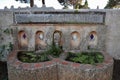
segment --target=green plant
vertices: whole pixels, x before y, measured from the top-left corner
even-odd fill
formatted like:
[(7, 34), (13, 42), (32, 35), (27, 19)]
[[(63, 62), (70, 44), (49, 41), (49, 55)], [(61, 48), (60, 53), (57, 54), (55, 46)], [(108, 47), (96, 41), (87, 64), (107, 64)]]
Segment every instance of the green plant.
[(73, 53), (69, 52), (68, 55), (67, 59), (65, 59), (73, 62), (85, 64), (89, 64), (102, 63), (104, 59), (104, 56), (99, 52), (85, 52), (77, 53)]
[(4, 55), (10, 53), (13, 49), (13, 45), (10, 41), (8, 44), (1, 45), (0, 48), (0, 59), (4, 57)]
[(61, 47), (54, 44), (53, 44), (49, 46), (46, 52), (46, 54), (51, 55), (54, 57), (59, 57), (59, 56), (63, 50), (62, 49)]
[(5, 45), (1, 45), (3, 46), (0, 46), (0, 58), (2, 58), (4, 50), (5, 50)]
[(59, 56), (63, 50), (62, 49), (61, 47), (53, 44), (54, 45), (50, 45), (47, 50), (39, 54), (38, 52), (36, 55), (34, 51), (23, 51), (18, 53), (18, 59), (23, 62), (33, 63), (36, 62), (42, 62), (50, 60), (48, 59), (48, 55), (50, 55), (54, 57), (59, 57)]
[(12, 31), (8, 28), (3, 31), (3, 32), (7, 34), (10, 34), (11, 32)]
[(32, 51), (21, 51), (23, 52), (19, 52), (18, 55), (17, 55), (19, 60), (23, 62), (31, 63), (40, 62), (48, 61), (49, 60), (46, 54), (44, 53), (37, 54), (39, 53), (36, 54)]
[(74, 12), (77, 13), (79, 12), (78, 9), (75, 9)]

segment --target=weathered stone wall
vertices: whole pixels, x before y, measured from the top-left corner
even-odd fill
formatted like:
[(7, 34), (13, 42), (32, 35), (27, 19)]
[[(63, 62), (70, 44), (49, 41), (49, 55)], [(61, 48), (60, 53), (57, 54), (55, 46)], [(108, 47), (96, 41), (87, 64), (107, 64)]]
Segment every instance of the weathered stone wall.
[(119, 9), (117, 10), (107, 10), (106, 13), (106, 25), (108, 26), (107, 29), (106, 46), (107, 49), (105, 50), (112, 56), (116, 59), (120, 59), (120, 10)]
[[(77, 14), (80, 13), (81, 15), (81, 12), (86, 13), (90, 12), (90, 16), (91, 14), (93, 17), (95, 12), (100, 13), (106, 13), (104, 14), (105, 22), (106, 23), (101, 25), (99, 24), (94, 24), (94, 27), (97, 26), (97, 29), (94, 28), (100, 35), (98, 35), (99, 39), (98, 40), (98, 44), (97, 48), (100, 50), (102, 50), (104, 49), (106, 51), (115, 58), (118, 59), (120, 58), (119, 47), (120, 49), (120, 44), (119, 42), (120, 38), (120, 33), (119, 28), (120, 22), (120, 10), (76, 10), (55, 10), (52, 8), (44, 8), (46, 9), (40, 8), (35, 9), (37, 8), (29, 9), (31, 8), (29, 8), (24, 9), (14, 9), (8, 10), (10, 9), (0, 10), (0, 44), (1, 42), (0, 46), (6, 46), (6, 48), (7, 48), (9, 42), (12, 42), (18, 40), (14, 38), (13, 37), (13, 41), (11, 35), (6, 33), (8, 31), (14, 35), (12, 36), (17, 36), (17, 28), (11, 28), (13, 29), (12, 31), (9, 29), (11, 25), (11, 24), (15, 23), (14, 24), (18, 23), (15, 20), (14, 13), (12, 12), (17, 12), (21, 11), (25, 12), (26, 10), (27, 9), (27, 13), (31, 14), (32, 12), (37, 11), (41, 12), (42, 11), (46, 12), (46, 13), (51, 11), (55, 13), (55, 12), (59, 13), (59, 11), (62, 15), (62, 11), (63, 12), (67, 13), (68, 11), (70, 15), (71, 11), (73, 15), (73, 13)], [(29, 42), (28, 46), (29, 46), (28, 50), (35, 50), (34, 43), (35, 45), (35, 38), (34, 36), (35, 32), (33, 28), (27, 28), (29, 29), (24, 29), (26, 30), (28, 35), (29, 35)], [(80, 35), (82, 35), (82, 38), (86, 36), (89, 33), (87, 33), (89, 31), (93, 29), (92, 27), (90, 28), (89, 26), (93, 26), (91, 24), (87, 24), (88, 27), (83, 27), (80, 29), (78, 29), (80, 31)], [(49, 29), (48, 28), (45, 30), (46, 29), (42, 30), (48, 33), (45, 33), (46, 37), (51, 37), (52, 32), (54, 32), (55, 29), (52, 28), (54, 24), (49, 24), (48, 23)], [(67, 28), (64, 31), (63, 29), (65, 28), (59, 28), (61, 26), (67, 27), (61, 24), (58, 28), (58, 30), (62, 31), (64, 35), (63, 37), (64, 38), (64, 36), (69, 36), (70, 32), (69, 32), (66, 30)], [(2, 54), (0, 56), (2, 56), (2, 60), (6, 60), (6, 57), (9, 52), (10, 51), (2, 51)], [(67, 39), (62, 39), (65, 40), (65, 43), (68, 42), (69, 42), (70, 37), (65, 37)], [(63, 44), (65, 49), (66, 48), (70, 45), (69, 44)], [(49, 43), (53, 40), (50, 38), (48, 38), (47, 43)], [(86, 32), (85, 34), (84, 32), (85, 36), (83, 36), (83, 30), (84, 31)], [(76, 27), (73, 26), (73, 28), (68, 28), (72, 30), (72, 29)], [(71, 23), (66, 25), (68, 25), (68, 26), (72, 25)], [(34, 24), (30, 24), (31, 27)], [(15, 46), (16, 50), (18, 46)], [(39, 13), (35, 13), (33, 14), (37, 14)], [(43, 29), (41, 28), (39, 27), (39, 29)], [(107, 34), (106, 32), (105, 30), (107, 30)], [(18, 42), (14, 42), (15, 44)], [(104, 22), (102, 19), (103, 23), (105, 23)], [(46, 31), (49, 30), (52, 30), (50, 31)], [(81, 49), (84, 48), (83, 46)], [(78, 22), (77, 25), (79, 25)], [(4, 50), (8, 50), (6, 49), (4, 49)], [(37, 27), (36, 30), (37, 32)], [(68, 15), (67, 17), (69, 17)], [(43, 25), (42, 23), (41, 25)], [(85, 24), (84, 26), (86, 26)], [(77, 30), (77, 28), (75, 29)], [(106, 38), (106, 42), (105, 40)], [(77, 20), (77, 17), (76, 18)], [(89, 19), (88, 20), (89, 22)], [(99, 22), (99, 19), (98, 20)], [(106, 28), (108, 29), (105, 29)], [(15, 32), (12, 32), (13, 31)], [(103, 49), (102, 48), (103, 46)]]
[(58, 80), (57, 77), (58, 76), (57, 71), (57, 66), (55, 62), (51, 61), (44, 62), (32, 63), (24, 63), (20, 61), (17, 59), (17, 54), (15, 50), (14, 52), (9, 55), (7, 64), (9, 65), (7, 65), (8, 69), (8, 74), (9, 74), (8, 76), (9, 80)]
[(0, 26), (3, 27), (8, 27), (6, 28), (10, 27), (11, 24), (13, 24), (13, 12), (9, 10), (8, 11), (6, 10), (0, 10)]
[[(12, 34), (11, 36), (12, 31), (10, 27), (11, 24), (13, 24), (13, 12), (12, 11), (8, 11), (0, 10), (0, 60), (6, 61), (7, 56), (11, 50), (12, 44), (13, 43), (12, 40)], [(11, 44), (11, 48), (10, 46)]]
[(73, 63), (68, 61), (63, 61), (59, 62), (58, 70), (59, 74), (58, 73), (59, 77), (59, 80), (111, 80), (112, 78), (112, 76), (111, 76), (113, 72), (113, 62), (112, 57), (111, 59), (109, 55), (105, 53), (106, 54), (103, 54), (105, 59), (103, 63), (97, 64), (96, 65), (84, 64)]
[[(98, 37), (97, 42), (97, 46), (96, 44), (95, 49), (102, 51), (105, 51), (106, 47), (105, 49), (105, 40), (106, 30), (107, 26), (98, 24), (97, 25), (95, 24), (86, 25), (84, 24), (19, 24), (17, 25), (12, 26), (13, 30), (14, 29), (16, 33), (15, 32), (14, 37), (16, 39), (14, 39), (16, 43), (14, 43), (17, 47), (18, 41), (18, 35), (19, 31), (25, 30), (24, 31), (26, 32), (28, 40), (28, 49), (26, 50), (35, 50), (35, 36), (37, 31), (42, 31), (44, 33), (44, 37), (43, 41), (47, 44), (45, 45), (48, 46), (52, 43), (53, 39), (53, 35), (55, 31), (59, 31), (63, 34), (61, 34), (62, 38), (62, 45), (64, 50), (79, 50), (84, 51), (88, 49), (88, 44), (90, 40), (89, 34), (93, 31), (94, 31), (98, 34), (96, 36)], [(74, 32), (78, 32), (80, 39), (80, 43), (78, 43), (78, 47), (75, 47), (71, 45), (72, 35), (70, 34)]]

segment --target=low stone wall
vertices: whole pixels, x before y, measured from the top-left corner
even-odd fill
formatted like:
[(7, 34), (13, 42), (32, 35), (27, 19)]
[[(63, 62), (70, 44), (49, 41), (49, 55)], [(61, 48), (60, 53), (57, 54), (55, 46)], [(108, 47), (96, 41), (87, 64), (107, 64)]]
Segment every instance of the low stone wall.
[(112, 79), (113, 67), (113, 60), (109, 55), (105, 53), (103, 54), (105, 58), (104, 62), (103, 63), (95, 64), (97, 65), (81, 64), (75, 63), (63, 60), (58, 58), (54, 58), (53, 60), (45, 62), (33, 63), (24, 63), (19, 61), (16, 56), (17, 56), (17, 51), (15, 51), (11, 53), (10, 54), (8, 57), (8, 63), (7, 61), (8, 67), (8, 74), (9, 80), (110, 80)]
[(8, 63), (8, 74), (9, 74), (8, 76), (9, 80), (58, 80), (57, 77), (57, 66), (55, 62), (51, 61), (36, 63), (24, 63), (18, 60), (17, 57), (17, 53), (16, 51), (14, 52), (9, 55), (8, 61), (7, 65)]
[(59, 62), (58, 67), (59, 76), (59, 80), (112, 80), (113, 66), (113, 60), (108, 54), (104, 53), (104, 55), (105, 59), (103, 63), (99, 63), (95, 65), (86, 64), (72, 63), (74, 62), (65, 61)]

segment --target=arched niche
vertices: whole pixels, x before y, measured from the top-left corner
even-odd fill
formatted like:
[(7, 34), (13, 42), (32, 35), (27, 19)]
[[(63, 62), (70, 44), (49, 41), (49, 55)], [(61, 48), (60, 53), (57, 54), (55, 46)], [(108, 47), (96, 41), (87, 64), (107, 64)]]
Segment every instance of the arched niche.
[(97, 33), (96, 31), (91, 31), (89, 34), (89, 44), (90, 48), (95, 48), (98, 42), (98, 38)]
[(44, 40), (44, 32), (42, 31), (37, 31), (35, 35), (35, 50), (38, 50), (45, 49), (46, 45), (45, 41)]
[(28, 40), (26, 32), (24, 30), (20, 30), (22, 31), (19, 31), (18, 36), (18, 45), (19, 49), (26, 50), (28, 47)]
[(62, 47), (63, 43), (62, 42), (62, 32), (57, 30), (53, 33), (53, 42), (54, 44)]
[(78, 49), (80, 45), (80, 34), (76, 31), (75, 31), (71, 33), (71, 42), (70, 40), (71, 48), (74, 49)]

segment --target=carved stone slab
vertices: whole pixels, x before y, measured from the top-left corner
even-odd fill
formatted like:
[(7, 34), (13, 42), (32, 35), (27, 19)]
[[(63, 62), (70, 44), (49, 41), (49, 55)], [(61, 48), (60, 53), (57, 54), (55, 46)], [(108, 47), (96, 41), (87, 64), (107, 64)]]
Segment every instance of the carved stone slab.
[(69, 23), (74, 24), (79, 23), (77, 24), (82, 23), (87, 23), (91, 24), (89, 23), (100, 24), (104, 24), (105, 20), (105, 12), (98, 12), (92, 11), (88, 12), (90, 11), (86, 12), (82, 12), (68, 11), (46, 11), (48, 12), (44, 11), (38, 11), (36, 12), (28, 12), (30, 13), (26, 12), (16, 12), (14, 13), (15, 15), (14, 14), (15, 18), (15, 22), (18, 23)]

